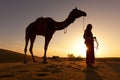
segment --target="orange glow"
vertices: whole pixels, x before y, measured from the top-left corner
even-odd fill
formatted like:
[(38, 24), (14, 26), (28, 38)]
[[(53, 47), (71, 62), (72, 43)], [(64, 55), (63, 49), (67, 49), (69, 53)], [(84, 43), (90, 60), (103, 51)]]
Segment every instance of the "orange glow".
[(73, 51), (75, 56), (79, 56), (84, 57), (86, 56), (86, 51), (87, 49), (85, 43), (84, 45), (84, 41), (76, 41), (76, 42), (73, 47)]

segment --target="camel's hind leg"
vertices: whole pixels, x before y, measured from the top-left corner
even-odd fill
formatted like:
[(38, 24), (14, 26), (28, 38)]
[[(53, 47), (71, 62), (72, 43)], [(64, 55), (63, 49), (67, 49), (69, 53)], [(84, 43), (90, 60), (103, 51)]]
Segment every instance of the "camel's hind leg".
[(24, 63), (27, 63), (26, 58), (27, 48), (29, 40), (29, 36), (27, 35), (26, 35), (25, 39), (25, 43), (24, 54), (25, 52), (24, 59)]
[(34, 35), (35, 36), (30, 37), (30, 49), (29, 50), (31, 54), (33, 61), (36, 62), (36, 61), (33, 55), (33, 46), (36, 36)]

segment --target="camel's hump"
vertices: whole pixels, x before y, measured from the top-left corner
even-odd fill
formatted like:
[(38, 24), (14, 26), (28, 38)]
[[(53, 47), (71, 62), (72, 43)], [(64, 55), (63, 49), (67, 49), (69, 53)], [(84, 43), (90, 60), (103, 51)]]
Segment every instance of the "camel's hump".
[(45, 17), (40, 17), (36, 19), (36, 22), (42, 21), (46, 20), (44, 21), (54, 21), (52, 18), (48, 17), (44, 18)]

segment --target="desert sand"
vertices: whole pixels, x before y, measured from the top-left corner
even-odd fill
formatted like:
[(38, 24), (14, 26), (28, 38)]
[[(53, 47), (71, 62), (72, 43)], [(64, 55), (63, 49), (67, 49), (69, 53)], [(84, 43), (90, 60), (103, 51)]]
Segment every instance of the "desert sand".
[(34, 62), (29, 62), (26, 64), (25, 64), (21, 62), (8, 63), (4, 63), (0, 64), (0, 80), (120, 80), (120, 70), (119, 65), (120, 67), (120, 62), (115, 60), (104, 59), (107, 61), (97, 60), (94, 66), (87, 67), (85, 63), (85, 60), (77, 61), (70, 61), (66, 59), (58, 59), (56, 60), (52, 59), (48, 59), (48, 63), (47, 64), (43, 64), (41, 59), (41, 62), (33, 63)]
[(26, 64), (23, 63), (21, 58), (21, 61), (7, 61), (0, 64), (0, 80), (120, 80), (120, 58), (106, 58), (96, 59), (96, 63), (92, 66), (86, 66), (85, 59), (75, 60), (70, 61), (68, 58), (49, 58), (47, 59), (48, 63), (47, 64), (43, 64), (42, 62), (42, 58), (38, 58), (37, 61), (39, 62), (33, 63), (32, 61), (28, 61), (28, 63)]

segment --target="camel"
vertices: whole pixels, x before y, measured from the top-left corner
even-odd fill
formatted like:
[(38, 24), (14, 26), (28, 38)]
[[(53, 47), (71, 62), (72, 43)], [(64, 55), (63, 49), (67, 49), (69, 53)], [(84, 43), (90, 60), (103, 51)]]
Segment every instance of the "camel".
[(44, 17), (40, 17), (33, 22), (34, 23), (29, 24), (27, 28), (26, 27), (25, 38), (25, 46), (24, 51), (25, 55), (24, 59), (24, 63), (27, 63), (26, 58), (27, 47), (28, 45), (29, 39), (30, 41), (30, 46), (29, 50), (31, 54), (33, 61), (36, 62), (36, 61), (33, 55), (33, 49), (32, 51), (33, 47), (33, 46), (36, 36), (37, 35), (41, 35), (45, 37), (44, 52), (43, 63), (47, 63), (46, 58), (46, 54), (48, 46), (49, 43), (52, 38), (53, 35), (56, 31), (61, 30), (67, 27), (72, 23), (76, 20), (74, 19), (76, 19), (83, 16), (84, 18), (87, 14), (83, 11), (79, 10), (76, 8), (72, 10), (69, 15), (68, 18), (67, 17), (64, 21), (60, 22), (57, 22), (53, 20), (53, 19), (49, 17), (45, 18)]

